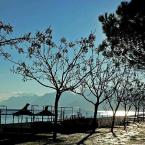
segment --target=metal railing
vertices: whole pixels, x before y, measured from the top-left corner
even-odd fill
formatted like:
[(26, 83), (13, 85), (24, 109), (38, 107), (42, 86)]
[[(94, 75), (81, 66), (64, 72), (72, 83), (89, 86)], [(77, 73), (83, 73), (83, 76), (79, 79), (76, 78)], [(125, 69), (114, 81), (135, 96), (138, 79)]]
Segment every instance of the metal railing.
[[(22, 115), (14, 116), (13, 114), (21, 109), (10, 109), (5, 105), (0, 105), (0, 124), (6, 124), (17, 123), (34, 122), (41, 121), (46, 122), (44, 121), (49, 121), (53, 122), (54, 120), (54, 116), (38, 116), (34, 114), (37, 114), (39, 112), (41, 112), (44, 108), (46, 106), (36, 105), (31, 105), (29, 110), (28, 108), (28, 110), (32, 112), (34, 115), (28, 116), (30, 115)], [(81, 116), (81, 112), (80, 108), (76, 107), (58, 107), (58, 121), (60, 121), (60, 122), (64, 120), (64, 119), (71, 118), (73, 116)], [(50, 105), (48, 107), (48, 111), (52, 112), (53, 114), (54, 112), (54, 106)]]

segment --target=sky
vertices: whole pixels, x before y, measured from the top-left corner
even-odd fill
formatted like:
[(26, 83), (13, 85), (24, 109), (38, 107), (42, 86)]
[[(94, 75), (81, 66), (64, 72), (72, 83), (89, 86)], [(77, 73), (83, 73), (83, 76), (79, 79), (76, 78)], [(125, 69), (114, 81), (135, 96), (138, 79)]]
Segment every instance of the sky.
[[(104, 36), (101, 26), (100, 22), (98, 20), (98, 16), (106, 12), (111, 13), (109, 12), (114, 12), (122, 0), (0, 0), (0, 21), (11, 24), (14, 28), (13, 36), (20, 36), (25, 33), (30, 32), (36, 32), (39, 30), (44, 30), (50, 26), (52, 27), (54, 36), (56, 40), (60, 40), (60, 38), (65, 37), (69, 40), (74, 41), (82, 37), (86, 36), (91, 32), (96, 32), (96, 43), (97, 45), (103, 40)], [(11, 63), (7, 62), (0, 58), (0, 100), (3, 100), (9, 97), (24, 94), (33, 94), (42, 95), (53, 91), (40, 85), (33, 81), (23, 82), (22, 77), (12, 73), (9, 69), (13, 66)]]

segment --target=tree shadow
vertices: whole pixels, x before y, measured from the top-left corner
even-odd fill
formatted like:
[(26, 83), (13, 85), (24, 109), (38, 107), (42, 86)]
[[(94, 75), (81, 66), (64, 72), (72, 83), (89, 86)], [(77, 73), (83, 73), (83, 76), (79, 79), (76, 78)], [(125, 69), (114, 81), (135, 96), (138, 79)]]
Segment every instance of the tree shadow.
[[(79, 145), (83, 145), (85, 141), (93, 135), (93, 134), (98, 133), (100, 132), (91, 132), (83, 138), (78, 142), (75, 144)], [(113, 137), (117, 137), (117, 136), (113, 131), (112, 133)], [(108, 132), (110, 132), (109, 130)]]
[(90, 132), (88, 135), (83, 138), (78, 142), (77, 141), (77, 145), (85, 144), (83, 143), (91, 136), (95, 133), (97, 132)]
[(112, 133), (113, 137), (117, 137), (117, 136), (113, 131)]
[[(46, 136), (46, 135), (33, 134), (29, 133), (7, 133), (5, 134), (0, 134), (1, 138), (0, 136), (0, 145), (5, 144), (5, 145), (7, 144), (12, 145), (28, 142), (34, 142), (41, 141), (50, 143), (54, 141), (52, 141), (52, 136), (51, 134)], [(58, 140), (58, 142), (60, 142), (63, 140)]]

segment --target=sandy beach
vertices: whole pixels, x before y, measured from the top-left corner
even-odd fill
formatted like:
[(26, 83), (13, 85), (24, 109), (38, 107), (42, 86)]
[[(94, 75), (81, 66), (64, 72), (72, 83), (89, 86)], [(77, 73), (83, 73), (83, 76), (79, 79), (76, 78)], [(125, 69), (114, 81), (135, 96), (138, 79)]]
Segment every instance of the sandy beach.
[[(108, 128), (99, 128), (96, 132), (95, 134), (91, 135), (88, 139), (84, 141), (84, 145), (145, 145), (145, 137), (144, 139), (145, 133), (145, 123), (134, 123), (136, 124), (131, 124), (128, 126), (126, 131), (121, 127), (119, 126), (114, 129), (115, 136), (114, 137)], [(47, 145), (77, 145), (78, 142), (89, 134), (85, 133), (74, 133), (76, 134), (65, 135), (59, 134), (58, 137), (58, 141), (55, 143), (52, 142), (51, 137), (53, 135), (47, 134), (37, 134), (38, 136), (42, 136), (42, 139), (40, 140), (32, 141), (19, 144), (17, 145)]]

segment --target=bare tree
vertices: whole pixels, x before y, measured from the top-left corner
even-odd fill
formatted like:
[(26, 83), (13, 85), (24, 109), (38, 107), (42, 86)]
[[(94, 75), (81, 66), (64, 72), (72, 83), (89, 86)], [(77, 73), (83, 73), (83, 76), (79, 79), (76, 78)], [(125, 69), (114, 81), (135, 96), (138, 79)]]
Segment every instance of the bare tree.
[[(95, 130), (98, 126), (98, 120), (97, 118), (99, 105), (103, 103), (106, 100), (111, 97), (115, 90), (117, 86), (117, 84), (113, 86), (111, 85), (113, 78), (114, 80), (117, 76), (116, 75), (116, 71), (118, 71), (118, 68), (112, 62), (101, 56), (96, 54), (94, 56), (92, 51), (92, 57), (93, 59), (94, 60), (89, 63), (90, 75), (84, 80), (79, 88), (80, 89), (74, 92), (84, 97), (86, 100), (94, 105), (94, 114), (92, 122), (92, 132), (95, 132)], [(95, 70), (94, 68), (95, 66)]]
[[(142, 82), (140, 82), (139, 81), (139, 77), (141, 80), (141, 76), (140, 72), (133, 70), (130, 69), (130, 77), (127, 83), (127, 86), (126, 86), (124, 94), (122, 100), (121, 104), (124, 109), (125, 113), (123, 121), (124, 127), (124, 129), (126, 129), (126, 125), (128, 124), (126, 124), (128, 112), (130, 111), (133, 106), (133, 104), (137, 104), (135, 103), (136, 93), (139, 91), (140, 96), (142, 96), (141, 98), (137, 98), (139, 99), (138, 102), (140, 99), (140, 102), (142, 97), (143, 99), (143, 81), (141, 86), (140, 84), (139, 86), (140, 86), (138, 89), (137, 84), (140, 83)], [(142, 101), (143, 103), (143, 100)]]
[(111, 131), (114, 135), (114, 128), (116, 116), (116, 114), (120, 106), (120, 105), (123, 101), (123, 99), (125, 99), (127, 94), (126, 91), (128, 87), (129, 83), (130, 75), (131, 77), (130, 68), (129, 70), (125, 68), (121, 68), (123, 69), (119, 72), (118, 71), (119, 75), (121, 72), (121, 75), (115, 78), (112, 82), (114, 84), (112, 84), (113, 86), (117, 84), (118, 84), (115, 90), (113, 95), (109, 98), (108, 97), (107, 101), (111, 109), (113, 114), (112, 117)]
[(137, 121), (140, 121), (138, 119), (141, 107), (143, 107), (145, 106), (142, 106), (144, 101), (144, 92), (145, 94), (144, 90), (145, 86), (144, 82), (143, 82), (138, 79), (136, 79), (134, 85), (134, 90), (132, 96), (132, 103), (135, 109), (134, 123), (137, 117)]
[(124, 95), (123, 95), (121, 104), (124, 109), (124, 118), (123, 120), (124, 130), (126, 130), (127, 121), (127, 117), (129, 112), (133, 106), (134, 100), (134, 93), (137, 91), (135, 87), (136, 81), (136, 74), (133, 70), (132, 75), (132, 77), (130, 74), (130, 79), (128, 80), (126, 88), (124, 88), (125, 90)]
[(142, 113), (143, 117), (142, 115), (143, 119), (144, 122), (145, 117), (145, 91), (142, 96), (141, 107), (142, 105), (142, 109), (143, 115)]
[[(37, 32), (34, 36), (33, 34), (33, 39), (29, 39), (29, 43), (24, 43), (20, 45), (15, 45), (15, 49), (11, 52), (13, 53), (7, 52), (8, 56), (7, 58), (4, 54), (4, 56), (6, 59), (14, 63), (15, 65), (12, 70), (13, 72), (22, 76), (24, 81), (30, 80), (34, 80), (44, 87), (50, 88), (56, 91), (55, 104), (55, 113), (54, 130), (53, 139), (55, 142), (57, 135), (57, 131), (58, 109), (58, 104), (61, 96), (63, 92), (75, 90), (77, 88), (78, 88), (82, 81), (83, 80), (88, 76), (90, 71), (87, 67), (86, 65), (88, 61), (89, 55), (91, 50), (94, 46), (95, 37), (92, 33), (86, 38), (82, 38), (80, 41), (72, 42), (67, 41), (64, 37), (58, 42), (58, 46), (53, 40), (52, 35), (52, 29), (49, 27), (48, 29), (42, 32)], [(18, 57), (18, 59), (15, 58), (16, 54)], [(14, 57), (13, 55), (14, 52)]]
[(10, 51), (9, 47), (10, 48), (16, 47), (14, 48), (18, 49), (16, 50), (20, 52), (23, 50), (21, 48), (17, 47), (17, 44), (19, 44), (23, 42), (29, 42), (29, 40), (33, 38), (30, 38), (31, 34), (32, 33), (24, 34), (23, 36), (19, 37), (15, 37), (11, 35), (13, 32), (13, 28), (10, 24), (6, 24), (1, 21), (0, 22), (0, 56), (3, 56), (8, 59), (10, 57), (10, 53), (7, 52), (7, 50)]
[(132, 101), (132, 97), (133, 87), (131, 85), (133, 84), (129, 83), (127, 86), (123, 96), (121, 104), (124, 109), (124, 119), (123, 120), (124, 130), (126, 130), (127, 121), (127, 117), (129, 112), (130, 111), (132, 106), (133, 106)]

